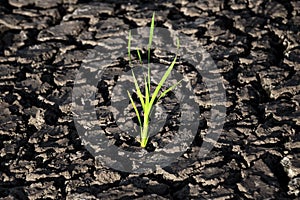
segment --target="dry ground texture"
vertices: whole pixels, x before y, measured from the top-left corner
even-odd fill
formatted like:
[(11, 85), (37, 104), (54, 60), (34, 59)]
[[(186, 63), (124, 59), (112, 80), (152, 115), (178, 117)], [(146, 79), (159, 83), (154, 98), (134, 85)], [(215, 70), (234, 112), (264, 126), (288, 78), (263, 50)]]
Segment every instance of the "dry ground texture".
[[(292, 199), (300, 194), (300, 118), (299, 114), (300, 86), (300, 2), (295, 0), (195, 0), (139, 1), (109, 0), (100, 1), (82, 0), (0, 0), (0, 171), (0, 199), (178, 199)], [(88, 51), (98, 45), (102, 40), (133, 28), (148, 26), (153, 10), (157, 13), (156, 26), (175, 30), (194, 38), (208, 51), (214, 60), (223, 79), (227, 97), (226, 105), (227, 113), (224, 129), (215, 147), (205, 159), (197, 160), (181, 170), (173, 170), (171, 166), (151, 173), (138, 174), (121, 172), (96, 164), (94, 157), (83, 146), (76, 130), (68, 102), (72, 89), (76, 73)], [(189, 152), (193, 152), (202, 143), (194, 142)], [(201, 129), (205, 131), (208, 127), (204, 123)], [(181, 158), (186, 159), (191, 155), (187, 153)]]

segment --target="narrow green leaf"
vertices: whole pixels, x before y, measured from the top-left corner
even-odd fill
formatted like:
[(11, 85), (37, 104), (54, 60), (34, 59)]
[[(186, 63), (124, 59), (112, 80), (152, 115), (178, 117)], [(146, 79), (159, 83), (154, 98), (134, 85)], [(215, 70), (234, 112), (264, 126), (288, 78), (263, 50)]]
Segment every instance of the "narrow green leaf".
[(142, 68), (143, 75), (144, 75), (144, 71), (142, 58), (141, 57), (140, 50), (137, 48), (136, 50), (138, 55), (139, 61)]
[(149, 105), (151, 108), (153, 104), (155, 99), (157, 96), (162, 86), (171, 72), (176, 62), (177, 56), (178, 55), (176, 55), (173, 61), (163, 76), (155, 90), (152, 95), (152, 97)]
[(137, 80), (133, 71), (132, 69), (132, 74), (134, 81), (135, 86), (137, 93), (137, 94), (139, 98), (143, 109), (144, 109), (145, 105), (144, 99), (139, 86)]
[(163, 97), (169, 92), (171, 91), (180, 84), (183, 80), (184, 79), (181, 80), (175, 84), (170, 87), (162, 93), (158, 99), (158, 101)]
[(178, 37), (176, 40), (177, 42), (176, 46), (177, 44), (177, 52), (179, 50), (180, 46), (180, 41)]
[(127, 89), (128, 96), (130, 99), (132, 105), (135, 111), (136, 115), (138, 119), (138, 121), (142, 132), (142, 124), (140, 116), (138, 110), (134, 101), (133, 100), (131, 95), (129, 91)]
[(141, 56), (139, 49), (136, 49), (141, 66), (143, 64)]
[[(171, 91), (183, 81), (183, 79), (181, 80), (175, 84), (173, 85), (163, 92), (162, 93), (158, 99), (157, 101), (158, 101), (163, 97), (169, 92)], [(177, 52), (179, 50), (180, 46), (180, 43), (179, 38), (177, 38), (176, 42), (177, 48)], [(178, 52), (176, 54), (176, 56), (171, 65), (174, 63), (175, 65), (177, 54)], [(169, 75), (170, 74), (166, 75), (169, 76)]]
[(151, 76), (150, 63), (148, 63), (148, 72), (147, 76), (148, 80), (147, 78), (148, 82), (147, 86), (144, 87), (148, 87), (147, 88), (150, 94), (151, 88)]
[(151, 90), (151, 74), (150, 65), (151, 49), (153, 39), (154, 31), (155, 13), (156, 12), (153, 12), (153, 14), (151, 22), (149, 37), (148, 50), (148, 76), (147, 74), (148, 80), (148, 87), (150, 93)]
[(150, 61), (150, 52), (152, 44), (153, 37), (154, 31), (154, 26), (155, 16), (155, 12), (154, 12), (152, 17), (150, 29), (149, 39), (148, 48), (148, 64)]
[(150, 100), (149, 101), (150, 97), (150, 93), (146, 79), (146, 77), (144, 78), (145, 88), (145, 103), (146, 107), (145, 105), (146, 108), (147, 106), (148, 105)]

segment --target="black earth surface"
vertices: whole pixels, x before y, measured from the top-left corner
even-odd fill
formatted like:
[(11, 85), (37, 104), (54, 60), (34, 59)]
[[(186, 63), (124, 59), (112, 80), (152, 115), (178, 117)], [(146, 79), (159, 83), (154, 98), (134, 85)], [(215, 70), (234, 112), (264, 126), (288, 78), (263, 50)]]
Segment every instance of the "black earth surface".
[[(95, 1), (85, 0), (0, 0), (0, 200), (17, 199), (181, 199), (291, 199), (300, 198), (300, 71), (300, 2), (295, 0), (286, 1), (282, 0), (179, 0), (135, 1), (113, 0)], [(200, 123), (197, 135), (188, 149), (179, 159), (180, 163), (188, 163), (181, 168), (175, 164), (147, 173), (132, 173), (116, 170), (101, 164), (86, 147), (80, 137), (74, 122), (71, 95), (78, 72), (88, 53), (108, 38), (117, 36), (130, 29), (149, 26), (153, 11), (156, 12), (156, 26), (176, 31), (196, 40), (211, 56), (217, 67), (216, 73), (220, 74), (226, 91), (226, 119), (218, 141), (206, 157), (199, 159), (193, 156), (201, 146), (204, 135), (210, 125), (207, 121), (210, 107), (200, 105), (201, 111)], [(112, 118), (109, 114), (98, 118), (107, 138), (118, 148), (130, 148), (139, 152), (138, 143), (124, 132), (119, 133), (111, 122)], [(170, 112), (171, 123), (165, 125), (164, 133), (153, 136), (146, 150), (152, 153), (169, 142), (166, 138), (171, 135), (180, 113)], [(113, 87), (118, 78), (106, 74), (107, 78), (96, 86), (99, 90), (98, 107), (104, 107), (108, 105), (110, 98), (109, 88)], [(200, 78), (195, 83), (194, 91), (205, 99), (207, 94)], [(115, 59), (112, 69), (117, 71), (128, 65), (127, 58)], [(171, 94), (163, 100), (166, 108), (170, 103), (176, 105), (176, 98)], [(179, 66), (175, 70), (183, 70), (187, 74), (193, 74), (191, 69)], [(153, 51), (153, 58), (160, 56), (160, 52)]]

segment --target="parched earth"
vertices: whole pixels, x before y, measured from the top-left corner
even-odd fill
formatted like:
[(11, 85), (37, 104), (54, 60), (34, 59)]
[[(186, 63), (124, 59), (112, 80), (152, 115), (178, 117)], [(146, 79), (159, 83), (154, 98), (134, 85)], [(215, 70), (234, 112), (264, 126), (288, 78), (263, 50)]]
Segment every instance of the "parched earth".
[[(252, 0), (198, 0), (140, 1), (106, 0), (102, 1), (66, 0), (0, 0), (0, 7), (0, 153), (0, 199), (181, 199), (294, 199), (300, 195), (300, 113), (299, 109), (300, 97), (300, 2), (295, 0)], [(103, 40), (134, 28), (149, 26), (153, 11), (156, 11), (156, 26), (175, 30), (197, 40), (211, 56), (214, 60), (222, 77), (226, 92), (226, 120), (220, 138), (211, 152), (203, 159), (191, 158), (192, 154), (201, 146), (201, 142), (195, 141), (181, 158), (182, 162), (192, 160), (186, 167), (175, 170), (172, 166), (141, 174), (118, 171), (107, 167), (98, 162), (82, 143), (74, 123), (70, 100), (76, 74), (89, 51), (99, 45)], [(201, 140), (201, 134), (208, 129), (204, 115), (203, 123), (195, 140)]]

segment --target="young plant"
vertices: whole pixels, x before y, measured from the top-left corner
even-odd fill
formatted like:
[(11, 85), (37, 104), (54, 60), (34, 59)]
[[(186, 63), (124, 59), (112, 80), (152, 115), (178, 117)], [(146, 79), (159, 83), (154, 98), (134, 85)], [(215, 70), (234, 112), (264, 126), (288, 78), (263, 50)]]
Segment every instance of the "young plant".
[[(148, 141), (149, 135), (149, 123), (150, 117), (153, 107), (155, 100), (157, 97), (157, 102), (169, 92), (173, 90), (182, 80), (173, 85), (167, 89), (161, 92), (160, 96), (159, 93), (161, 88), (170, 74), (176, 62), (177, 58), (177, 54), (159, 82), (153, 93), (151, 95), (151, 81), (150, 58), (151, 49), (154, 30), (155, 13), (153, 13), (151, 24), (150, 28), (149, 41), (147, 49), (148, 56), (147, 75), (144, 74), (144, 83), (145, 91), (144, 96), (142, 93), (135, 75), (132, 69), (131, 56), (131, 32), (129, 32), (128, 47), (128, 56), (133, 78), (136, 91), (138, 97), (143, 111), (143, 122), (141, 116), (133, 99), (129, 91), (127, 89), (128, 96), (130, 100), (137, 117), (140, 128), (140, 144), (142, 148), (146, 147)], [(142, 65), (142, 61), (139, 48), (137, 50), (137, 54), (139, 58), (139, 61)], [(180, 46), (178, 37), (177, 40), (177, 51)]]

